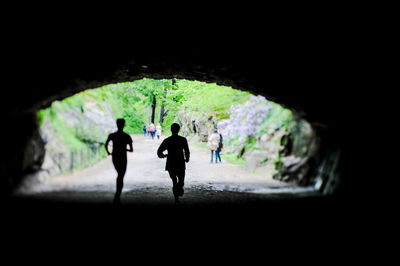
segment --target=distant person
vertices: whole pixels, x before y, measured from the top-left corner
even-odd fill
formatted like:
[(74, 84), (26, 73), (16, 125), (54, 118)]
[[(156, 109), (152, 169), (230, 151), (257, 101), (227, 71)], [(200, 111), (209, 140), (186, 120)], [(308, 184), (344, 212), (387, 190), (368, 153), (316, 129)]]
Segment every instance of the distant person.
[[(125, 119), (118, 119), (116, 120), (118, 130), (115, 132), (109, 135), (105, 144), (105, 148), (108, 155), (112, 154), (112, 161), (116, 170), (118, 174), (116, 182), (116, 192), (114, 198), (114, 204), (120, 204), (120, 198), (123, 186), (123, 179), (126, 172), (127, 164), (127, 151), (133, 152), (132, 142), (132, 138), (127, 134), (123, 130), (125, 123)], [(110, 153), (108, 149), (108, 145), (111, 140), (112, 142), (112, 153)], [(130, 147), (127, 150), (127, 144)]]
[(214, 132), (214, 133), (209, 136), (208, 143), (208, 147), (210, 148), (211, 152), (211, 163), (213, 163), (213, 157), (215, 151), (215, 163), (217, 163), (217, 157), (219, 156), (218, 153), (218, 149), (220, 141), (220, 136), (217, 131), (216, 129)]
[[(175, 199), (175, 203), (178, 204), (180, 203), (179, 197), (182, 197), (184, 193), (184, 189), (185, 169), (186, 169), (185, 162), (188, 163), (190, 158), (190, 153), (187, 140), (186, 138), (178, 135), (180, 128), (179, 124), (173, 123), (171, 127), (172, 136), (168, 137), (163, 141), (158, 149), (157, 154), (159, 158), (163, 158), (167, 157), (166, 166), (165, 170), (168, 171), (173, 183), (173, 194)], [(164, 154), (165, 149), (169, 153)]]
[(150, 125), (148, 125), (147, 130), (147, 136), (151, 135), (150, 134)]
[(221, 153), (223, 146), (223, 139), (222, 134), (219, 133), (220, 139), (218, 147), (216, 153), (216, 162), (217, 162), (218, 158), (220, 163), (222, 162), (221, 159)]
[(150, 128), (149, 132), (150, 130), (150, 134), (152, 138), (153, 139), (154, 139), (155, 129), (155, 127), (153, 123), (151, 125), (150, 123)]
[(160, 137), (162, 134), (162, 128), (160, 124), (161, 123), (158, 123), (156, 129), (156, 134), (158, 139), (160, 139)]
[(146, 125), (143, 125), (143, 129), (144, 135), (145, 137), (147, 133), (147, 130)]

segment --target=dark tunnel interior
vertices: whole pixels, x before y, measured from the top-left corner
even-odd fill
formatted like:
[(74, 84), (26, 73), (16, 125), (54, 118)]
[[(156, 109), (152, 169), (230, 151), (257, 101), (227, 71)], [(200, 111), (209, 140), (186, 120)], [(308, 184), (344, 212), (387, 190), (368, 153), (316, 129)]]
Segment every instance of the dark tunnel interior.
[[(374, 3), (238, 2), (150, 2), (130, 1), (129, 6), (81, 2), (77, 5), (62, 3), (3, 3), (1, 39), (1, 93), (0, 216), (1, 261), (6, 264), (123, 264), (206, 264), (228, 265), (232, 263), (245, 265), (278, 264), (389, 264), (395, 252), (398, 228), (392, 190), (396, 174), (386, 152), (373, 152), (372, 148), (388, 147), (395, 151), (396, 123), (396, 112), (388, 109), (398, 106), (389, 102), (397, 98), (385, 90), (395, 91), (393, 85), (385, 86), (394, 70), (395, 53), (391, 49), (395, 33), (391, 6)], [(275, 196), (254, 199), (250, 202), (227, 202), (185, 206), (128, 204), (116, 207), (110, 204), (73, 203), (15, 197), (14, 191), (30, 176), (41, 170), (46, 155), (36, 113), (53, 103), (89, 89), (122, 82), (133, 82), (143, 78), (160, 79), (182, 79), (224, 85), (261, 96), (288, 109), (311, 125), (319, 139), (319, 153), (308, 174), (308, 178), (320, 177), (318, 196), (309, 197)], [(384, 109), (384, 115), (376, 114)]]
[[(82, 25), (75, 14), (80, 8), (69, 12), (61, 25), (55, 22), (63, 9), (51, 13), (51, 19), (27, 9), (31, 15), (22, 20), (24, 12), (4, 22), (2, 57), (1, 110), (2, 116), (0, 166), (0, 232), (2, 236), (2, 259), (16, 263), (23, 259), (32, 264), (35, 260), (56, 264), (61, 262), (80, 263), (118, 263), (121, 259), (134, 263), (142, 256), (148, 264), (160, 259), (163, 263), (188, 264), (194, 262), (224, 264), (230, 260), (252, 266), (256, 260), (268, 264), (275, 258), (281, 263), (291, 258), (295, 263), (360, 262), (360, 258), (368, 259), (377, 252), (357, 248), (383, 246), (383, 241), (370, 242), (376, 234), (393, 237), (395, 231), (385, 234), (386, 226), (371, 222), (382, 218), (370, 211), (378, 205), (376, 197), (366, 187), (377, 184), (376, 189), (383, 183), (369, 182), (362, 171), (370, 172), (370, 166), (362, 157), (378, 157), (382, 155), (364, 153), (361, 148), (370, 147), (362, 139), (366, 132), (376, 130), (360, 120), (368, 117), (373, 108), (360, 107), (371, 104), (363, 99), (367, 89), (360, 84), (366, 76), (359, 65), (367, 65), (370, 51), (361, 51), (366, 45), (355, 42), (363, 25), (363, 20), (355, 20), (356, 24), (348, 23), (343, 13), (361, 14), (362, 5), (353, 10), (347, 5), (329, 15), (333, 7), (314, 11), (310, 5), (306, 7), (313, 15), (303, 11), (285, 3), (284, 13), (292, 18), (269, 16), (276, 10), (253, 6), (246, 10), (240, 2), (240, 12), (231, 13), (228, 4), (218, 11), (212, 3), (200, 16), (175, 10), (150, 13), (151, 9), (129, 9), (120, 25), (113, 25), (111, 16), (89, 9), (82, 14), (86, 19), (91, 14), (96, 16), (89, 25)], [(14, 197), (14, 192), (28, 176), (41, 170), (45, 154), (44, 143), (40, 136), (37, 111), (76, 93), (110, 84), (143, 79), (183, 79), (224, 85), (258, 95), (283, 106), (310, 123), (320, 140), (318, 157), (309, 176), (321, 178), (318, 197), (271, 197), (242, 204), (223, 203), (188, 206), (111, 205), (32, 200)], [(370, 94), (385, 103), (389, 97), (376, 88)], [(221, 18), (222, 24), (212, 20), (213, 16)], [(377, 176), (378, 181), (393, 177)], [(89, 259), (80, 261), (80, 255)], [(255, 19), (247, 20), (246, 14)], [(211, 259), (214, 255), (221, 260)]]
[[(353, 108), (349, 103), (352, 84), (348, 82), (350, 64), (344, 63), (348, 57), (348, 48), (335, 43), (304, 37), (293, 43), (283, 40), (272, 43), (258, 40), (247, 44), (230, 39), (229, 49), (223, 44), (212, 45), (192, 42), (181, 44), (174, 42), (161, 46), (130, 42), (118, 43), (109, 42), (97, 43), (80, 41), (76, 38), (62, 39), (63, 45), (40, 42), (14, 46), (2, 92), (8, 93), (1, 107), (4, 126), (0, 132), (5, 152), (0, 154), (1, 201), (8, 225), (23, 229), (29, 220), (29, 227), (48, 228), (41, 223), (50, 217), (57, 224), (73, 224), (76, 219), (84, 220), (98, 228), (100, 223), (118, 227), (118, 221), (123, 221), (120, 228), (127, 228), (131, 222), (146, 228), (163, 220), (166, 226), (173, 226), (175, 220), (169, 217), (185, 218), (187, 223), (205, 225), (210, 219), (219, 224), (212, 230), (223, 230), (225, 222), (232, 220), (254, 225), (247, 228), (251, 234), (257, 234), (256, 228), (276, 223), (284, 227), (304, 232), (316, 230), (329, 231), (326, 227), (340, 225), (343, 216), (354, 212), (348, 202), (357, 187), (358, 177), (351, 172), (352, 159), (357, 150), (349, 142), (346, 131)], [(291, 110), (308, 121), (313, 126), (321, 140), (321, 151), (315, 174), (325, 175), (324, 183), (321, 188), (321, 193), (331, 195), (326, 197), (293, 199), (275, 199), (244, 206), (219, 205), (177, 209), (136, 206), (125, 206), (116, 210), (108, 206), (72, 205), (47, 202), (19, 201), (12, 197), (13, 189), (18, 186), (25, 176), (40, 169), (44, 155), (43, 144), (39, 135), (35, 111), (49, 106), (53, 101), (62, 99), (81, 91), (113, 83), (136, 80), (145, 77), (157, 79), (168, 78), (178, 78), (217, 83), (261, 95)], [(340, 157), (338, 166), (332, 173), (330, 165), (339, 151)], [(199, 235), (206, 230), (201, 225), (197, 231)], [(96, 231), (91, 228), (90, 233), (95, 235)], [(309, 228), (313, 223), (314, 229)]]

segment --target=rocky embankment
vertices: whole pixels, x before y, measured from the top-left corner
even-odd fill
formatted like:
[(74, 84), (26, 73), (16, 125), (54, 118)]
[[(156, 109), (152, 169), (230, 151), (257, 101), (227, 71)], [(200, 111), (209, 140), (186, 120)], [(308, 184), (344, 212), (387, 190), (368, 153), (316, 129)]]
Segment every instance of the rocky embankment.
[[(116, 130), (115, 119), (108, 104), (104, 102), (100, 103), (93, 101), (89, 101), (84, 104), (83, 108), (73, 108), (57, 113), (58, 118), (65, 123), (67, 127), (71, 129), (71, 132), (60, 132), (60, 129), (51, 123), (50, 119), (45, 118), (40, 128), (41, 134), (45, 142), (46, 153), (44, 162), (42, 166), (42, 170), (51, 176), (78, 168), (83, 167), (82, 163), (91, 164), (91, 161), (95, 161), (102, 157), (100, 149), (104, 144), (108, 134)], [(71, 143), (66, 143), (65, 138), (69, 138)]]
[[(224, 145), (224, 152), (232, 153), (242, 158), (246, 161), (245, 167), (248, 171), (267, 172), (272, 175), (277, 180), (303, 185), (310, 185), (315, 183), (313, 174), (315, 170), (315, 165), (318, 159), (319, 144), (319, 140), (315, 131), (307, 121), (301, 118), (295, 117), (290, 122), (288, 127), (279, 127), (272, 125), (268, 131), (260, 136), (251, 136), (256, 138), (256, 142), (251, 148), (247, 149), (245, 144), (241, 145)], [(218, 122), (214, 116), (201, 116), (185, 112), (181, 112), (175, 121), (181, 124), (181, 130), (183, 135), (189, 138), (195, 136), (202, 142), (206, 143), (209, 136), (217, 126)]]

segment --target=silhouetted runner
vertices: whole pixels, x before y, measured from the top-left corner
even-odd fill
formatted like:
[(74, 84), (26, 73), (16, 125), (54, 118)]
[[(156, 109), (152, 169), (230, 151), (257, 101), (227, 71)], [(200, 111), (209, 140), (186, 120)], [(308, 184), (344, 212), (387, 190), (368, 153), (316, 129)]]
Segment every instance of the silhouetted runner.
[[(110, 134), (107, 139), (105, 146), (106, 150), (109, 156), (111, 154), (108, 149), (108, 145), (111, 140), (113, 144), (112, 155), (112, 161), (116, 170), (118, 174), (116, 182), (116, 192), (114, 198), (114, 204), (120, 204), (120, 196), (122, 191), (123, 185), (123, 180), (127, 167), (127, 151), (133, 152), (132, 142), (132, 138), (127, 134), (122, 131), (125, 125), (125, 119), (118, 119), (116, 120), (118, 131)], [(127, 149), (127, 145), (129, 145), (129, 149)]]
[[(166, 171), (168, 171), (173, 183), (173, 192), (175, 200), (175, 203), (179, 204), (179, 197), (183, 196), (184, 192), (184, 186), (185, 172), (186, 168), (185, 163), (189, 162), (190, 154), (188, 143), (185, 137), (179, 136), (178, 133), (181, 127), (175, 123), (171, 125), (172, 136), (165, 139), (162, 143), (158, 149), (157, 154), (159, 158), (163, 158), (167, 157), (166, 166)], [(164, 154), (164, 150), (168, 150), (168, 155)]]

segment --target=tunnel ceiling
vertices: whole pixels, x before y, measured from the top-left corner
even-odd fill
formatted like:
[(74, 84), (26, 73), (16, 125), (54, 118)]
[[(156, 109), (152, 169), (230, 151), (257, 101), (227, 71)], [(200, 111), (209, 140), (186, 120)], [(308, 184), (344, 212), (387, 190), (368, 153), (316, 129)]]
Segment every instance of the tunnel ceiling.
[(336, 127), (340, 124), (341, 116), (348, 110), (335, 108), (345, 97), (349, 88), (344, 81), (346, 74), (344, 67), (340, 67), (340, 53), (331, 47), (299, 44), (295, 45), (286, 43), (273, 46), (231, 46), (227, 49), (223, 46), (182, 46), (171, 49), (126, 45), (122, 47), (114, 46), (92, 49), (91, 45), (79, 46), (32, 46), (22, 47), (10, 63), (8, 99), (2, 107), (6, 113), (13, 114), (35, 110), (47, 106), (54, 100), (66, 97), (85, 89), (94, 88), (110, 83), (135, 80), (143, 77), (156, 78), (183, 78), (216, 83), (262, 95), (305, 116), (309, 121), (330, 127)]

